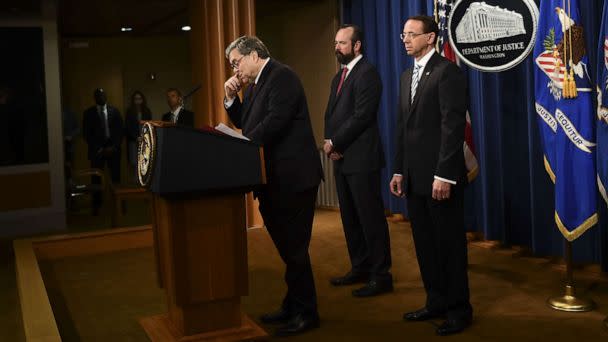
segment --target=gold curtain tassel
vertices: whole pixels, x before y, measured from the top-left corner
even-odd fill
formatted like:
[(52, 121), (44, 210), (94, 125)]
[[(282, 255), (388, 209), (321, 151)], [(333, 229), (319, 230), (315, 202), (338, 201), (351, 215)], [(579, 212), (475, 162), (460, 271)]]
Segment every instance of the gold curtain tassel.
[(576, 98), (577, 96), (577, 89), (576, 82), (574, 76), (573, 70), (571, 68), (570, 73), (570, 88), (571, 86), (570, 92), (571, 98)]

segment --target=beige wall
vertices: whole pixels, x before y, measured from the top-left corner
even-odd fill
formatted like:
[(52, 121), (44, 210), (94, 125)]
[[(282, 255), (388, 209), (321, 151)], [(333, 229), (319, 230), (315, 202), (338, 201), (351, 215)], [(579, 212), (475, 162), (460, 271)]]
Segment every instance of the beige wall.
[(337, 0), (312, 0), (302, 1), (262, 0), (256, 2), (256, 35), (265, 42), (273, 57), (292, 67), (300, 77), (304, 86), (308, 102), (311, 119), (317, 143), (320, 145), (323, 139), (324, 115), (328, 99), (331, 80), (339, 68), (334, 53), (333, 43), (336, 31), (339, 24)]
[[(192, 88), (189, 40), (188, 34), (141, 37), (124, 37), (64, 39), (61, 53), (63, 102), (65, 106), (75, 112), (81, 126), (83, 111), (94, 104), (92, 93), (96, 87), (103, 87), (108, 95), (108, 102), (118, 108), (124, 116), (130, 100), (131, 93), (135, 90), (141, 90), (146, 97), (154, 119), (160, 119), (163, 113), (168, 111), (165, 98), (165, 90), (170, 87), (178, 87), (184, 94)], [(86, 158), (86, 145), (81, 136), (76, 143), (74, 167), (80, 169), (90, 167)], [(125, 179), (126, 155), (123, 142), (123, 179)], [(156, 79), (150, 80), (149, 73), (155, 73)]]

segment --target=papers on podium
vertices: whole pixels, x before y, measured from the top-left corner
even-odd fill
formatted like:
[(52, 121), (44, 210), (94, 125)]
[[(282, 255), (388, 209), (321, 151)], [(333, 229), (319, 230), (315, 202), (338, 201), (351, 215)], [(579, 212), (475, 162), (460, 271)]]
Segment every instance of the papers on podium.
[(222, 123), (221, 123), (215, 127), (215, 129), (223, 133), (233, 137), (245, 140), (250, 141), (250, 139), (246, 137)]

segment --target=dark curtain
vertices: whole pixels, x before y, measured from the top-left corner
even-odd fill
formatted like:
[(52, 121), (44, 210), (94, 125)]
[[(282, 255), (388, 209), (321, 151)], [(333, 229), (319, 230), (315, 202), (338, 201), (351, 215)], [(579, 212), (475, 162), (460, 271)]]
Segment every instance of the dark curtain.
[[(482, 232), (487, 240), (499, 240), (505, 245), (529, 246), (536, 256), (563, 255), (564, 240), (554, 224), (553, 186), (544, 169), (542, 147), (538, 130), (534, 101), (533, 58), (531, 54), (526, 60), (516, 67), (501, 73), (484, 73), (464, 67), (469, 80), (470, 111), (477, 157), (480, 166), (479, 175), (467, 188), (466, 201), (466, 221), (468, 230)], [(414, 62), (406, 55), (399, 35), (407, 18), (419, 14), (433, 15), (433, 0), (398, 1), (394, 0), (343, 0), (341, 4), (342, 22), (358, 24), (364, 31), (366, 57), (377, 66), (383, 81), (383, 91), (378, 120), (388, 165), (383, 172), (383, 196), (386, 206), (391, 212), (407, 214), (403, 200), (391, 196), (388, 190), (388, 184), (392, 175), (394, 148), (394, 127), (396, 121), (400, 74)], [(598, 195), (600, 211), (600, 225), (590, 230), (573, 243), (575, 261), (601, 263), (604, 270), (608, 270), (608, 249), (605, 204)], [(591, 75), (595, 75), (600, 24), (604, 0), (578, 2), (591, 64)]]

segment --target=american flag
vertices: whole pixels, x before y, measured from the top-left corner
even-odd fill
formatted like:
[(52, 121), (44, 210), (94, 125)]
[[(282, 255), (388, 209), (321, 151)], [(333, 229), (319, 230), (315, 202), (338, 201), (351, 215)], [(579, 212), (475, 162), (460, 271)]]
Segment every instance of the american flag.
[[(435, 18), (438, 24), (439, 29), (439, 33), (437, 41), (437, 51), (443, 56), (449, 60), (459, 65), (460, 64), (449, 42), (449, 28), (448, 26), (449, 16), (456, 0), (435, 0)], [(475, 178), (478, 172), (478, 162), (475, 153), (475, 148), (471, 123), (469, 112), (467, 112), (466, 117), (464, 152), (465, 162), (468, 173), (468, 180), (471, 181)]]
[[(565, 70), (563, 63), (561, 63), (561, 59), (556, 58), (551, 51), (546, 51), (537, 57), (535, 61), (537, 65), (560, 89), (563, 88), (563, 82), (564, 78)], [(556, 68), (556, 65), (559, 65), (559, 68)]]
[[(608, 35), (604, 41), (604, 59), (606, 70), (608, 70)], [(606, 89), (608, 89), (608, 77), (606, 80)]]
[(449, 15), (453, 6), (453, 0), (436, 0), (436, 19), (438, 24), (439, 30), (439, 34), (437, 42), (437, 48), (440, 53), (445, 57), (453, 62), (457, 63), (457, 59), (452, 48), (449, 43), (448, 29), (448, 25)]

